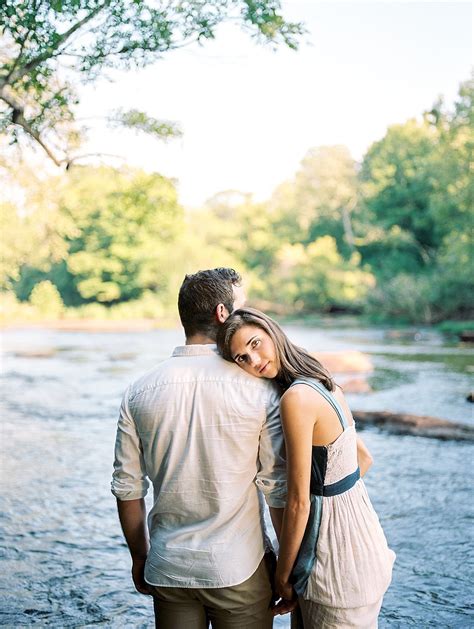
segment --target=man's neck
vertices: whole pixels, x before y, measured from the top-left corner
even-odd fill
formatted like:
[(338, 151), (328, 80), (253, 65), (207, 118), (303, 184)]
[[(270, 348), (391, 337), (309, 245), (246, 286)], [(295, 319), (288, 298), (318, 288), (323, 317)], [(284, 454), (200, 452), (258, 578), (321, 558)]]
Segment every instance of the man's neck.
[(201, 333), (197, 333), (187, 338), (186, 339), (186, 345), (192, 345), (196, 344), (200, 345), (211, 344), (215, 345), (216, 343), (217, 342), (206, 335)]

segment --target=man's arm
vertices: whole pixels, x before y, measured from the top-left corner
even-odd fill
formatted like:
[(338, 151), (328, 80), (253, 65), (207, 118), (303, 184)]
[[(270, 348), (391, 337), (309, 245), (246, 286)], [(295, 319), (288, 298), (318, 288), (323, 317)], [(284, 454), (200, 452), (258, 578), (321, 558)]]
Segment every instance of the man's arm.
[(117, 505), (120, 522), (132, 559), (132, 577), (136, 590), (143, 594), (151, 594), (150, 589), (144, 578), (144, 570), (149, 548), (148, 536), (146, 522), (146, 509), (144, 499), (126, 500), (121, 500), (117, 498)]
[(150, 594), (144, 579), (144, 569), (149, 547), (146, 519), (146, 509), (144, 500), (149, 484), (147, 478), (141, 443), (137, 428), (129, 408), (129, 392), (128, 389), (123, 398), (118, 423), (115, 450), (114, 472), (112, 482), (112, 492), (117, 499), (118, 514), (122, 528), (132, 559), (132, 576), (136, 589), (143, 594)]
[(283, 432), (280, 419), (279, 404), (279, 394), (275, 387), (270, 391), (265, 410), (266, 416), (260, 435), (259, 452), (259, 467), (256, 480), (257, 485), (264, 494), (268, 507), (278, 509), (283, 509), (286, 501), (286, 467)]

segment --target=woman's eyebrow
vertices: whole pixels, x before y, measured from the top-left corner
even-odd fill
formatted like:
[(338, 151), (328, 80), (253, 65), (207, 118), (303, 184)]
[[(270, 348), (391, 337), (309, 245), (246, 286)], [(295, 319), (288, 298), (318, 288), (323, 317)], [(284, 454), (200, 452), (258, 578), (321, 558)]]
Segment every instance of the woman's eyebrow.
[[(247, 341), (246, 346), (247, 346), (259, 335), (257, 334), (256, 334)], [(245, 355), (246, 354), (240, 355), (242, 354), (236, 354), (233, 358), (234, 361), (238, 360), (236, 359), (238, 358)]]

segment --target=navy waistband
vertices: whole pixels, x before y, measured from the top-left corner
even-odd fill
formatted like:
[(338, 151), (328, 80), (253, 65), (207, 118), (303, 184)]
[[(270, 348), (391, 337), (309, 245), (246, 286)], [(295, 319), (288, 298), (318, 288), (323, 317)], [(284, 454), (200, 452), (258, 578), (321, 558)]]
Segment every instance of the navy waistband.
[(327, 497), (335, 496), (345, 492), (352, 488), (360, 478), (360, 470), (359, 467), (352, 473), (333, 484), (322, 486), (311, 487), (311, 494)]

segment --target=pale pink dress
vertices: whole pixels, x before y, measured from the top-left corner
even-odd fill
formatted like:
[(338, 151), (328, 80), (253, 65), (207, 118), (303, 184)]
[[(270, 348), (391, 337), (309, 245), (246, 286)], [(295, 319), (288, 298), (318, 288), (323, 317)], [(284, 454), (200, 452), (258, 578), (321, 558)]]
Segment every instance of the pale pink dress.
[[(314, 547), (314, 564), (309, 566), (306, 553), (307, 577), (306, 585), (300, 596), (301, 608), (305, 629), (322, 629), (352, 627), (371, 629), (376, 627), (383, 596), (390, 584), (395, 553), (388, 548), (387, 541), (362, 479), (358, 478), (357, 448), (355, 425), (349, 425), (339, 404), (334, 396), (315, 380), (299, 380), (293, 384), (307, 384), (321, 393), (331, 404), (338, 415), (344, 430), (337, 440), (326, 447), (327, 453), (326, 470), (320, 470), (325, 493), (329, 486), (343, 488), (346, 479), (352, 479), (350, 488), (334, 495), (311, 496), (312, 501), (319, 501), (316, 509), (312, 509), (313, 519), (319, 519), (319, 529), (311, 542)], [(316, 461), (313, 460), (313, 474)], [(313, 451), (321, 449), (313, 447)]]

